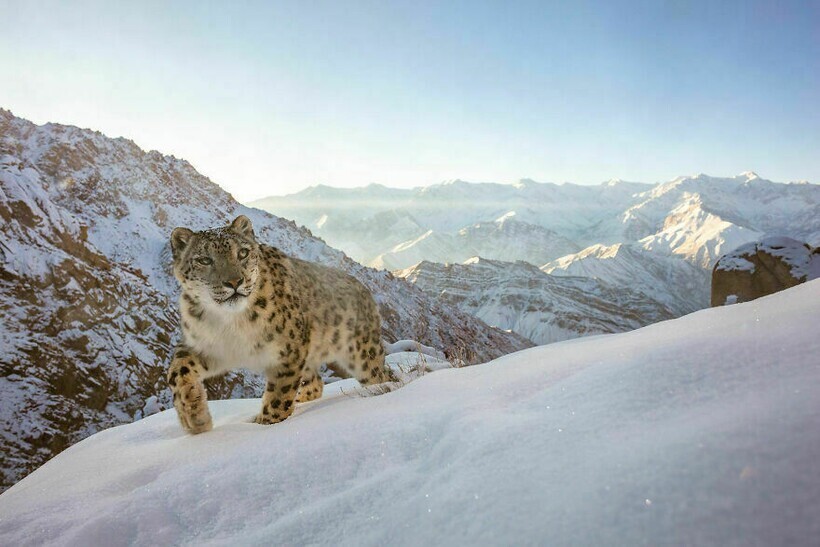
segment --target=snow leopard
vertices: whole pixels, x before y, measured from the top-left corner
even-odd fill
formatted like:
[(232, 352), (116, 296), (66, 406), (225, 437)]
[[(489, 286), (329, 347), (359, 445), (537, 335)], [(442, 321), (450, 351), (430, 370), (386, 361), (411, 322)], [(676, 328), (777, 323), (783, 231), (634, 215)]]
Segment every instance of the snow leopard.
[(260, 411), (254, 421), (259, 424), (273, 424), (285, 420), (293, 413), (295, 403), (310, 401), (321, 396), (324, 384), (319, 370), (324, 363), (345, 371), (365, 385), (394, 381), (394, 376), (385, 363), (385, 352), (381, 342), (381, 322), (377, 306), (371, 293), (357, 280), (343, 271), (288, 256), (277, 248), (258, 242), (250, 218), (242, 215), (226, 226), (197, 232), (183, 227), (173, 229), (170, 239), (174, 274), (181, 287), (179, 303), (182, 334), (181, 343), (175, 349), (167, 374), (167, 380), (183, 430), (193, 434), (209, 431), (213, 427), (203, 380), (240, 367), (264, 373), (267, 380)]

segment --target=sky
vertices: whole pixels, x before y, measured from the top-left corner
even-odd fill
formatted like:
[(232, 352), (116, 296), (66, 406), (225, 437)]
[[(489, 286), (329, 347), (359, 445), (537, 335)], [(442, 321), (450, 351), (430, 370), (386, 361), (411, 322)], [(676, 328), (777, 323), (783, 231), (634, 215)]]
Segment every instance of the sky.
[(377, 183), (399, 187), (423, 186), (451, 179), (511, 183), (521, 179), (592, 184), (615, 178), (652, 183), (698, 172), (727, 177), (750, 169), (771, 180), (820, 182), (820, 2), (683, 2), (414, 1), (172, 2), (0, 2), (0, 106), (37, 123), (57, 122), (95, 129), (113, 137), (126, 136), (142, 147), (184, 158), (242, 201), (289, 193), (317, 184), (348, 187)]

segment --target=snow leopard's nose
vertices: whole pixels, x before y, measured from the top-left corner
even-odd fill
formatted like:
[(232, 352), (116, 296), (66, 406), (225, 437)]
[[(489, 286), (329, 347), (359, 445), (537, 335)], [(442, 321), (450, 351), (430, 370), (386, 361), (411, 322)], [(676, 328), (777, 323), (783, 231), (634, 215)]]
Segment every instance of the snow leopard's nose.
[(244, 281), (244, 277), (238, 277), (222, 282), (225, 287), (233, 289), (235, 291), (241, 286)]

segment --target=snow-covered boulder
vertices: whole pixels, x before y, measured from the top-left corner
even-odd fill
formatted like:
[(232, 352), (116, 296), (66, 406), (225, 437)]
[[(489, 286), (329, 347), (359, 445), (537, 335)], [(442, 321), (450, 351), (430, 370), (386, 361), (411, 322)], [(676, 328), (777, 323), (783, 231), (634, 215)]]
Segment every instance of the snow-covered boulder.
[(798, 284), (817, 277), (820, 272), (820, 249), (787, 237), (771, 237), (743, 245), (721, 257), (715, 265), (712, 276), (711, 306), (720, 306), (728, 303), (745, 302), (792, 287)]
[(0, 496), (0, 545), (312, 544), (331, 545), (812, 545), (820, 535), (820, 429), (820, 337), (816, 323), (820, 307), (820, 280), (777, 294), (735, 306), (708, 309), (628, 333), (585, 338), (522, 351), (485, 365), (432, 372), (396, 391), (373, 397), (358, 397), (353, 386), (338, 382), (329, 386), (322, 399), (299, 406), (291, 419), (271, 427), (251, 424), (259, 400), (230, 400), (211, 403), (216, 427), (209, 434), (186, 436), (169, 410), (95, 435), (68, 449)]

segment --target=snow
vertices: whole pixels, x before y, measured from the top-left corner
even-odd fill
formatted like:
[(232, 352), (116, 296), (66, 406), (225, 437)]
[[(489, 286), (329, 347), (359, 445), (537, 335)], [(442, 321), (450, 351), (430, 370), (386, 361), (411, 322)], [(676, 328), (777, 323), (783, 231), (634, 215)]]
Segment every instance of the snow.
[(757, 231), (736, 225), (704, 209), (701, 196), (684, 193), (684, 197), (679, 205), (669, 212), (664, 220), (664, 229), (639, 241), (647, 250), (679, 256), (706, 269), (710, 269), (722, 254), (743, 244), (759, 239), (763, 234)]
[(750, 302), (707, 310), (624, 334), (596, 336), (522, 351), (483, 365), (432, 372), (394, 392), (372, 397), (357, 396), (351, 380), (330, 385), (321, 400), (299, 405), (293, 417), (273, 427), (247, 423), (257, 410), (258, 399), (211, 402), (215, 430), (199, 436), (184, 435), (170, 411), (99, 433), (68, 449), (0, 496), (0, 545), (236, 544), (431, 545), (472, 544), (644, 544), (735, 545), (814, 544), (820, 533), (820, 368), (820, 334), (816, 320), (820, 306), (820, 280)]
[(820, 268), (817, 264), (820, 254), (802, 242), (784, 236), (772, 236), (764, 238), (759, 241), (748, 243), (740, 246), (721, 258), (716, 267), (721, 270), (746, 270), (753, 273), (755, 269), (754, 264), (742, 257), (747, 256), (753, 256), (760, 252), (779, 258), (789, 269), (792, 276), (796, 279), (803, 281), (817, 278), (816, 268)]
[[(654, 185), (613, 180), (597, 186), (560, 185), (523, 180), (513, 185), (456, 181), (417, 189), (360, 188), (343, 190), (317, 187), (290, 196), (265, 198), (254, 204), (303, 224), (358, 261), (378, 269), (388, 269), (402, 276), (421, 262), (448, 264), (467, 263), (474, 256), (511, 263), (523, 261), (542, 266), (543, 271), (555, 276), (591, 277), (622, 290), (637, 290), (678, 316), (709, 306), (712, 269), (718, 259), (739, 246), (779, 233), (817, 246), (820, 242), (820, 186), (783, 184), (769, 181), (748, 170), (734, 177), (686, 176)], [(523, 321), (509, 299), (501, 299), (482, 310), (468, 310), (492, 325), (511, 330), (540, 344), (566, 338), (579, 329), (557, 327), (534, 318)], [(428, 295), (438, 296), (451, 288), (443, 285), (424, 287)], [(466, 301), (480, 302), (482, 293), (462, 291)], [(511, 265), (505, 284), (515, 283), (517, 275)], [(632, 327), (623, 322), (618, 330)], [(583, 298), (577, 306), (589, 304)], [(750, 265), (737, 262), (732, 267)]]
[(806, 279), (809, 275), (813, 259), (816, 255), (812, 256), (812, 250), (802, 243), (793, 239), (786, 237), (775, 237), (764, 238), (759, 244), (758, 249), (771, 255), (780, 258), (783, 262), (789, 266), (792, 275), (797, 279)]
[(414, 379), (420, 373), (449, 368), (453, 366), (449, 361), (447, 361), (442, 353), (436, 350), (427, 353), (424, 348), (420, 351), (401, 351), (397, 353), (391, 354), (386, 357), (386, 363), (405, 381)]
[(506, 220), (514, 218), (516, 216), (516, 212), (514, 211), (509, 211), (501, 216), (494, 221), (497, 223), (504, 223)]
[(421, 344), (414, 340), (400, 340), (390, 344), (385, 344), (385, 352), (389, 355), (401, 352), (415, 352), (441, 360), (445, 360), (445, 356), (444, 353), (432, 347)]
[(726, 255), (719, 263), (717, 267), (719, 270), (728, 271), (747, 271), (754, 274), (755, 269), (755, 265), (751, 262), (739, 256), (732, 256)]

